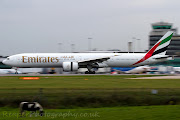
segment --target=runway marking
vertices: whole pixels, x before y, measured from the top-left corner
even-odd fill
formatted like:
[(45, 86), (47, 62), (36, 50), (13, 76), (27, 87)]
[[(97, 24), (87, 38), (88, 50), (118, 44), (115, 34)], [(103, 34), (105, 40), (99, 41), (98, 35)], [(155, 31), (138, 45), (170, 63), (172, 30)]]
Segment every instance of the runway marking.
[(39, 80), (41, 78), (39, 77), (21, 77), (18, 79), (29, 80)]

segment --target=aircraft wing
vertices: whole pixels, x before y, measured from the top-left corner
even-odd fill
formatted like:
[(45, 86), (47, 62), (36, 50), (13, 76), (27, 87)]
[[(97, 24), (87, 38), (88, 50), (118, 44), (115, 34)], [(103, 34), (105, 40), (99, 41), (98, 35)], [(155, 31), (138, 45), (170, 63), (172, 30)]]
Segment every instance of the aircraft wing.
[[(96, 63), (101, 63), (105, 61), (106, 61), (112, 57), (114, 56), (104, 56), (106, 57), (101, 57), (92, 59), (88, 59), (80, 61), (78, 61), (79, 64), (83, 64)], [(113, 55), (116, 56), (118, 55)]]

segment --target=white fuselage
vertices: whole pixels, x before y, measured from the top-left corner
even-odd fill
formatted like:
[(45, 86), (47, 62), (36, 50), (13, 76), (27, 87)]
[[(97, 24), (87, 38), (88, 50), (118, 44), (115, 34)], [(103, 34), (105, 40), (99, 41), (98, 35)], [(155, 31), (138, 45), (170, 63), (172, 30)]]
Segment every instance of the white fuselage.
[[(41, 67), (62, 67), (62, 63), (65, 62), (75, 62), (84, 61), (92, 59), (101, 58), (110, 56), (110, 59), (107, 59), (109, 60), (102, 62), (108, 65), (106, 66), (113, 67), (126, 67), (133, 66), (133, 64), (140, 60), (141, 59), (145, 56), (145, 53), (22, 53), (24, 54), (19, 54), (8, 57), (5, 61), (4, 59), (3, 63), (15, 67), (21, 67), (25, 68), (32, 67), (36, 68)], [(138, 66), (150, 64), (157, 62), (161, 62), (163, 60), (157, 60), (153, 58), (158, 56), (156, 55), (155, 55), (144, 61), (135, 65), (134, 66)], [(163, 61), (167, 60), (168, 59), (164, 59)]]
[(146, 72), (151, 69), (149, 68), (151, 67), (145, 66), (140, 66), (138, 67), (137, 67), (131, 70), (125, 72), (125, 73), (134, 74)]

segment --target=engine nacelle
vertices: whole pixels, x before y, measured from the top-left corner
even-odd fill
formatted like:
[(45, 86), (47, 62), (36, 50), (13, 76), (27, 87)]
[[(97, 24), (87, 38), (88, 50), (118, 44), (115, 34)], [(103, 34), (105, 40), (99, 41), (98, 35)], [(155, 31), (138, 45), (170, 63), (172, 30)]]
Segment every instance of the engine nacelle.
[(96, 63), (92, 65), (92, 67), (97, 68), (101, 68), (108, 67), (108, 65), (104, 63)]
[(63, 71), (69, 72), (70, 71), (77, 71), (79, 67), (79, 66), (77, 62), (63, 62), (62, 67), (63, 67)]

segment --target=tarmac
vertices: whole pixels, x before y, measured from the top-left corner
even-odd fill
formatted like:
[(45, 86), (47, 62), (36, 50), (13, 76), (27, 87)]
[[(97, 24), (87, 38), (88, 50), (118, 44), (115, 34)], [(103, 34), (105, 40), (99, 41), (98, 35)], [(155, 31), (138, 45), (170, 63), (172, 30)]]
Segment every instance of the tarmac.
[[(107, 75), (113, 75), (111, 74), (0, 74), (0, 76), (94, 76)], [(120, 73), (119, 75), (121, 75)], [(128, 75), (127, 73), (126, 75)]]
[[(130, 75), (138, 75), (136, 76), (143, 75), (150, 75), (148, 74), (115, 74), (117, 75), (111, 74), (0, 74), (0, 76), (96, 76), (105, 75), (109, 76), (110, 75), (114, 76), (118, 76), (127, 75), (125, 76)], [(165, 74), (167, 75), (163, 74), (164, 75), (160, 74), (158, 74), (163, 76), (159, 76), (145, 77), (130, 78), (127, 79), (180, 79), (180, 75), (179, 74), (171, 75)]]

